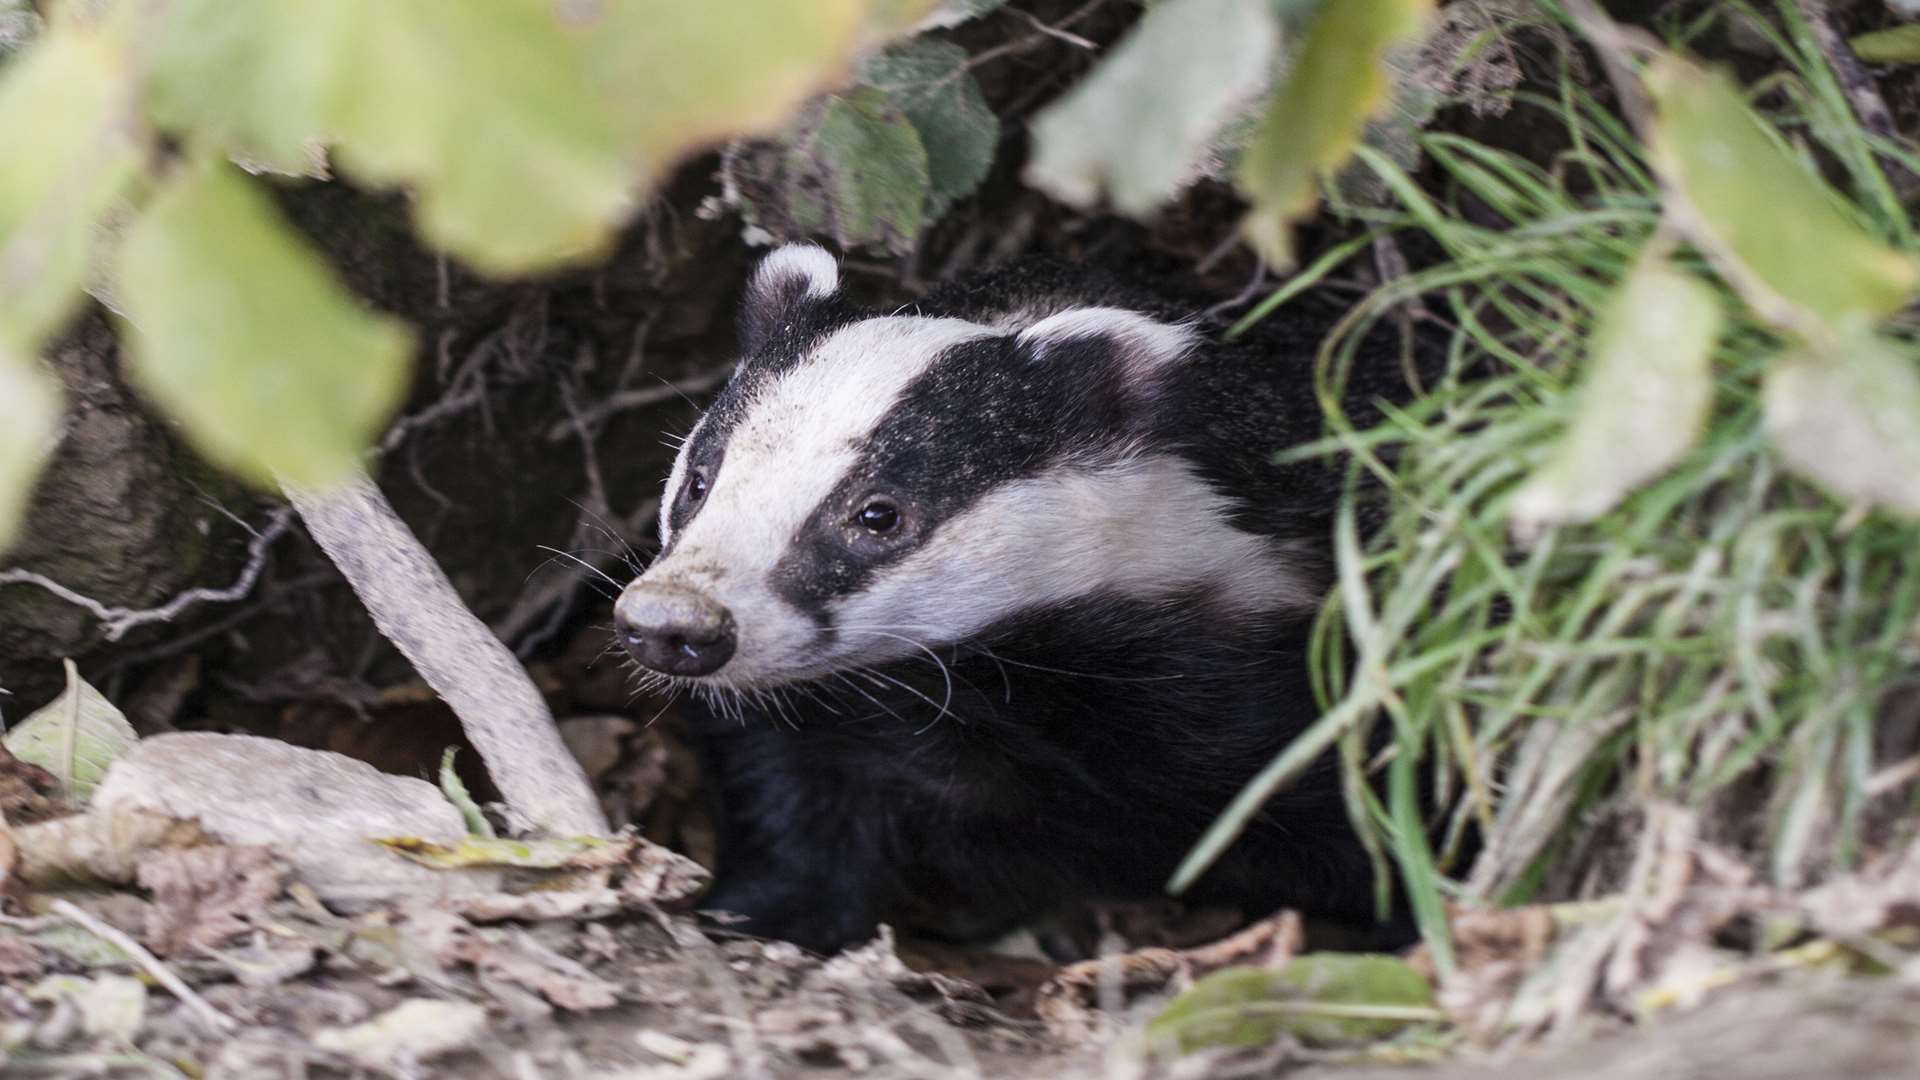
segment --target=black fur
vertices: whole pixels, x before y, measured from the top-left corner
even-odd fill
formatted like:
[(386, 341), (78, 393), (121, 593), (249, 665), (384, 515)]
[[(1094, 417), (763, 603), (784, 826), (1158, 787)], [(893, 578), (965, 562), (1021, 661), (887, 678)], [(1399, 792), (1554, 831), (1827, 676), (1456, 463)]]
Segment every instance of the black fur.
[[(1310, 618), (1230, 622), (1202, 603), (1087, 597), (1067, 607), (1016, 615), (969, 642), (938, 650), (945, 672), (925, 657), (789, 688), (742, 719), (696, 698), (689, 715), (716, 807), (720, 868), (704, 907), (745, 916), (744, 930), (828, 951), (868, 938), (878, 922), (914, 909), (942, 909), (971, 933), (997, 932), (1069, 898), (1159, 896), (1177, 863), (1245, 782), (1317, 716), (1304, 661)], [(1323, 432), (1312, 384), (1312, 359), (1334, 316), (1306, 308), (1278, 316), (1243, 344), (1206, 344), (1148, 398), (1119, 383), (1112, 342), (1076, 341), (1037, 363), (1009, 337), (959, 346), (924, 375), (864, 449), (862, 465), (807, 528), (827, 529), (867, 484), (920, 492), (923, 533), (993, 486), (1120, 438), (1180, 453), (1235, 502), (1238, 527), (1298, 543), (1305, 564), (1321, 575), (1340, 475), (1324, 463), (1273, 465), (1273, 453)], [(1331, 763), (1323, 762), (1268, 804), (1242, 838), (1187, 895), (1261, 915), (1284, 906), (1362, 926), (1376, 921), (1373, 872), (1349, 825)], [(750, 298), (742, 322), (746, 365), (722, 395), (689, 451), (691, 464), (714, 467), (758, 380), (858, 313), (792, 292)], [(1078, 268), (1029, 264), (928, 297), (915, 313), (975, 318), (1056, 296), (1057, 306), (1118, 305), (1177, 322), (1194, 308)], [(825, 534), (797, 536), (778, 574), (790, 599), (831, 629), (824, 602), (878, 572), (898, 550), (852, 555)], [(1352, 399), (1363, 413), (1374, 395), (1405, 396), (1393, 339), (1369, 342)]]

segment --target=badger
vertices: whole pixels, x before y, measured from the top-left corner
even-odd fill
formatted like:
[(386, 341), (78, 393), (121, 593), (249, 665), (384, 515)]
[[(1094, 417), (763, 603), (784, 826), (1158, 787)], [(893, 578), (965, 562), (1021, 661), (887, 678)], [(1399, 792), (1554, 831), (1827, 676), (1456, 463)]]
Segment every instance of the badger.
[[(1295, 316), (1232, 344), (1216, 338), (1190, 301), (1119, 271), (1032, 260), (947, 287), (892, 313), (863, 310), (845, 296), (835, 257), (817, 246), (783, 246), (757, 265), (740, 306), (738, 367), (680, 446), (661, 504), (659, 556), (615, 600), (615, 634), (648, 679), (685, 691), (688, 724), (715, 808), (718, 869), (702, 909), (731, 914), (737, 929), (827, 953), (871, 938), (880, 922), (938, 910), (949, 933), (992, 935), (1072, 901), (1160, 897), (1174, 868), (1245, 783), (1317, 715), (1306, 656), (1313, 621), (1330, 583), (1329, 536), (1341, 476), (1322, 462), (1276, 464), (1276, 452), (1323, 434), (1311, 363), (1332, 319)], [(1190, 899), (1262, 916), (1282, 908), (1365, 927), (1378, 919), (1374, 873), (1346, 812), (1333, 765), (1325, 761), (1266, 805), (1236, 842), (1189, 891)]]

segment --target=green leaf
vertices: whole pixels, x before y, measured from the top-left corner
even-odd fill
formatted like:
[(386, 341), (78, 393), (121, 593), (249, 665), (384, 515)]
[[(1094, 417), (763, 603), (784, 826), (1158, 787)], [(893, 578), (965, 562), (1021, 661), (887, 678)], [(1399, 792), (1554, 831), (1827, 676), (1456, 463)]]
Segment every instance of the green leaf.
[(492, 825), (455, 770), (456, 747), (449, 747), (444, 753), (439, 772), (439, 784), (443, 793), (460, 811), (470, 834), (487, 839), (494, 839), (496, 835)]
[(1689, 230), (1761, 316), (1779, 324), (1797, 321), (1780, 303), (1811, 313), (1835, 331), (1876, 320), (1903, 307), (1920, 283), (1920, 270), (1911, 259), (1877, 241), (1852, 218), (1836, 195), (1782, 144), (1773, 131), (1747, 107), (1735, 85), (1722, 73), (1709, 73), (1678, 57), (1666, 56), (1654, 63), (1645, 80), (1658, 106), (1657, 130), (1651, 145), (1657, 167), (1689, 209)]
[(902, 112), (917, 132), (926, 154), (929, 186), (925, 217), (936, 220), (952, 202), (972, 192), (985, 177), (992, 164), (1001, 128), (971, 73), (967, 51), (950, 43), (921, 37), (886, 50), (864, 61), (857, 74), (860, 82), (884, 93), (891, 104)]
[(1297, 957), (1279, 970), (1236, 967), (1213, 972), (1174, 999), (1146, 1026), (1149, 1039), (1172, 1042), (1184, 1053), (1216, 1047), (1259, 1046), (1287, 1033), (1312, 1045), (1330, 1045), (1383, 1038), (1414, 1022), (1440, 1019), (1429, 982), (1398, 957), (1365, 954), (1315, 953)]
[(533, 869), (588, 869), (623, 865), (637, 846), (632, 837), (610, 839), (588, 836), (550, 837), (526, 840), (470, 836), (450, 846), (414, 838), (390, 838), (378, 840), (381, 845), (414, 862), (441, 869), (454, 869), (479, 866)]
[(209, 157), (173, 177), (125, 237), (119, 259), (117, 289), (129, 323), (130, 377), (181, 424), (189, 441), (211, 460), (258, 482), (320, 487), (343, 477), (357, 466), (358, 456), (398, 403), (406, 387), (410, 338), (402, 323), (364, 310), (331, 276), (323, 262), (282, 220), (263, 193), (231, 167)]
[(1168, 0), (1149, 9), (1136, 27), (1085, 80), (1034, 119), (1034, 155), (1023, 176), (1026, 182), (1064, 203), (1083, 208), (1095, 204), (1104, 188), (1118, 210), (1143, 217), (1205, 171), (1203, 159), (1225, 129), (1269, 83), (1281, 35), (1269, 0)]
[(354, 49), (368, 9), (360, 0), (250, 0), (240, 5), (221, 0), (170, 0), (162, 17), (150, 20), (155, 32), (148, 46), (147, 110), (158, 125), (214, 141), (230, 153), (287, 173), (311, 172), (313, 148), (330, 136), (343, 91), (350, 50)]
[(47, 457), (63, 411), (62, 396), (57, 382), (29, 365), (9, 357), (0, 348), (0, 552), (4, 552), (15, 539), (37, 477)]
[(138, 153), (131, 113), (132, 73), (130, 61), (105, 32), (75, 24), (64, 24), (10, 61), (0, 75), (0, 145), (6, 146), (6, 167), (0, 170), (0, 350), (31, 354), (76, 311), (89, 268), (96, 222), (118, 198), (133, 175)]
[(877, 89), (857, 87), (845, 94), (830, 96), (810, 107), (795, 129), (777, 142), (750, 144), (729, 157), (729, 185), (739, 196), (741, 209), (748, 222), (781, 239), (830, 234), (842, 247), (873, 246), (900, 252), (909, 251), (923, 224), (930, 186), (926, 152), (913, 125)]
[(1804, 351), (1777, 361), (1769, 367), (1762, 386), (1765, 423), (1782, 457), (1791, 467), (1841, 498), (1863, 500), (1910, 518), (1920, 518), (1920, 373), (1916, 373), (1914, 358), (1884, 339), (1862, 334), (1826, 356)]
[(1850, 46), (1858, 58), (1869, 63), (1920, 63), (1920, 25), (1902, 25), (1855, 36), (1849, 41)]
[(863, 32), (869, 9), (868, 0), (728, 0), (724, 3), (688, 3), (684, 0), (624, 0), (598, 4), (595, 16), (583, 25), (590, 73), (615, 103), (615, 114), (647, 173), (657, 176), (691, 150), (737, 135), (770, 132), (781, 126), (799, 104), (838, 79)]
[(1643, 259), (1620, 285), (1601, 315), (1589, 344), (1585, 378), (1571, 424), (1550, 459), (1516, 492), (1509, 511), (1517, 527), (1527, 532), (1549, 523), (1587, 521), (1602, 515), (1638, 486), (1669, 468), (1694, 445), (1707, 419), (1713, 392), (1711, 353), (1725, 323), (1719, 299), (1708, 285), (1656, 258)]
[[(604, 32), (584, 26), (562, 27), (550, 0), (472, 0), (437, 4), (426, 0), (335, 0), (357, 7), (356, 32), (334, 125), (338, 159), (348, 172), (375, 184), (414, 185), (419, 226), (425, 238), (484, 271), (505, 275), (594, 256), (637, 203), (636, 154), (624, 145), (606, 103), (590, 85), (581, 39)], [(620, 11), (654, 4), (600, 4)], [(639, 33), (631, 25), (611, 33)]]
[(1292, 264), (1291, 223), (1313, 209), (1316, 177), (1332, 172), (1347, 160), (1367, 121), (1387, 100), (1389, 82), (1382, 56), (1388, 48), (1414, 34), (1432, 8), (1431, 0), (1342, 0), (1321, 5), (1309, 25), (1301, 49), (1271, 102), (1238, 175), (1238, 186), (1256, 207), (1242, 226), (1249, 240), (1272, 264)]
[(57, 793), (78, 802), (87, 801), (112, 762), (139, 740), (137, 735), (121, 713), (100, 693), (80, 678), (72, 661), (66, 659), (67, 688), (58, 698), (31, 715), (0, 739), (13, 756), (47, 770), (57, 779)]

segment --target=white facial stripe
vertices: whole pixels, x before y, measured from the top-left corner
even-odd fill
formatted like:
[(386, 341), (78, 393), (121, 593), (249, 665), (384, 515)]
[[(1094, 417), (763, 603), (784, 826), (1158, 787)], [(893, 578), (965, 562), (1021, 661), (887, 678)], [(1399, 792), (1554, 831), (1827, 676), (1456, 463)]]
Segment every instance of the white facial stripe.
[(1196, 588), (1210, 590), (1222, 611), (1252, 614), (1304, 611), (1319, 602), (1318, 587), (1301, 568), (1289, 563), (1282, 545), (1231, 526), (1228, 500), (1211, 490), (1186, 462), (1171, 456), (1148, 456), (1106, 466), (1064, 469), (996, 488), (958, 516), (941, 525), (927, 545), (879, 573), (867, 588), (834, 604), (835, 624), (845, 627), (844, 659), (872, 662), (908, 655), (914, 647), (879, 631), (931, 643), (960, 642), (1008, 615), (1092, 595), (1112, 595), (1149, 600)]
[(838, 264), (830, 253), (816, 246), (800, 244), (782, 246), (762, 260), (756, 271), (752, 289), (757, 292), (770, 291), (777, 280), (794, 276), (807, 282), (807, 295), (816, 298), (824, 298), (832, 295), (838, 287)]
[[(732, 610), (741, 636), (734, 659), (720, 673), (721, 682), (749, 682), (759, 674), (788, 670), (816, 632), (810, 619), (772, 593), (770, 572), (810, 514), (857, 461), (862, 447), (908, 386), (949, 347), (994, 332), (963, 320), (898, 317), (858, 321), (830, 335), (802, 363), (758, 388), (728, 437), (725, 457), (702, 506), (682, 530), (674, 550), (648, 570), (646, 578), (702, 589)], [(675, 467), (669, 498), (684, 479), (685, 453)]]

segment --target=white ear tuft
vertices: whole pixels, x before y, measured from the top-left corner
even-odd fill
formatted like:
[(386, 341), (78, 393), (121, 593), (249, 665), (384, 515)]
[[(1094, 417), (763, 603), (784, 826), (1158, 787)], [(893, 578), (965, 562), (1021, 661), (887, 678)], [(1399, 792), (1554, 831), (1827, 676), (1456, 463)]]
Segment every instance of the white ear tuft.
[(808, 323), (807, 310), (833, 298), (839, 283), (837, 261), (828, 251), (814, 245), (792, 244), (779, 248), (763, 258), (748, 282), (739, 315), (739, 338), (743, 356), (751, 356), (770, 348), (775, 349), (793, 345), (792, 336)]
[(1034, 323), (1018, 335), (1019, 344), (1032, 348), (1037, 359), (1044, 359), (1051, 348), (1071, 341), (1095, 339), (1110, 341), (1117, 350), (1124, 377), (1130, 382), (1153, 379), (1162, 370), (1186, 357), (1199, 343), (1199, 336), (1190, 326), (1165, 323), (1135, 311), (1120, 308), (1092, 307), (1067, 309)]
[(837, 262), (829, 252), (817, 246), (805, 244), (788, 244), (773, 251), (760, 262), (753, 279), (752, 291), (763, 294), (784, 291), (783, 287), (796, 280), (804, 282), (806, 296), (818, 299), (829, 297), (836, 292), (839, 282)]

